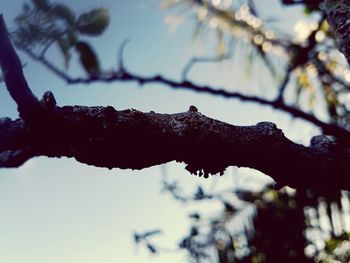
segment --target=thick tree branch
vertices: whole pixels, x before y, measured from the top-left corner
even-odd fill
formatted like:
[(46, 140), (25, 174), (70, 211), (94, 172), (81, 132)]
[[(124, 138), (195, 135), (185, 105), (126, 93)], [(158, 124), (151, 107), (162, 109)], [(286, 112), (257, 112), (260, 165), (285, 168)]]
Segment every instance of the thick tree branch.
[(207, 117), (196, 111), (194, 106), (187, 112), (172, 114), (145, 113), (135, 110), (116, 111), (113, 107), (102, 107), (66, 106), (61, 108), (55, 106), (50, 119), (43, 119), (40, 128), (27, 127), (21, 120), (13, 121), (7, 120), (0, 125), (1, 136), (0, 141), (0, 166), (18, 166), (22, 162), (35, 156), (64, 157), (73, 157), (80, 162), (100, 167), (141, 169), (175, 160), (187, 164), (186, 169), (192, 173), (207, 176), (211, 174), (222, 173), (229, 166), (249, 167), (259, 170), (273, 178), (278, 182), (299, 188), (310, 187), (340, 189), (350, 189), (350, 180), (348, 180), (348, 172), (350, 168), (350, 155), (349, 151), (336, 147), (323, 136), (314, 138), (311, 147), (305, 147), (294, 143), (286, 138), (281, 131), (274, 124), (265, 122), (252, 126), (236, 126), (224, 123)]

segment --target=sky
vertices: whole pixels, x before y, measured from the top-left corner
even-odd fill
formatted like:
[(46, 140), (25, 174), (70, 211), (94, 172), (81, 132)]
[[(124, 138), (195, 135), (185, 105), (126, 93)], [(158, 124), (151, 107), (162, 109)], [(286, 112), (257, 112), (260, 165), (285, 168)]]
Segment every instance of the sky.
[[(151, 255), (142, 247), (136, 247), (132, 239), (132, 231), (145, 231), (161, 227), (165, 231), (155, 240), (164, 247), (175, 248), (189, 227), (188, 214), (195, 209), (201, 209), (207, 212), (220, 210), (220, 204), (212, 204), (205, 206), (178, 203), (167, 193), (162, 192), (161, 177), (165, 169), (170, 180), (179, 180), (185, 193), (191, 193), (196, 185), (202, 185), (204, 189), (232, 186), (233, 181), (239, 186), (255, 187), (258, 181), (269, 181), (268, 177), (248, 169), (229, 168), (224, 176), (205, 179), (189, 175), (182, 164), (171, 163), (161, 167), (153, 167), (139, 171), (115, 169), (111, 170), (84, 165), (72, 159), (39, 157), (31, 160), (17, 169), (0, 169), (0, 263), (70, 263), (159, 262), (186, 262), (186, 253), (174, 252)], [(205, 115), (237, 125), (253, 125), (260, 121), (272, 121), (285, 131), (288, 137), (304, 144), (316, 131), (313, 127), (268, 108), (252, 104), (197, 94), (187, 91), (175, 91), (160, 85), (139, 86), (135, 83), (118, 83), (69, 86), (46, 69), (19, 52), (22, 62), (26, 64), (24, 71), (32, 91), (40, 98), (47, 89), (53, 92), (59, 105), (111, 105), (117, 109), (134, 108), (143, 111), (170, 113), (186, 111), (190, 105), (194, 105)], [(193, 55), (213, 53), (212, 46), (193, 42), (193, 24), (189, 22), (180, 25), (174, 33), (165, 22), (168, 13), (158, 7), (159, 1), (145, 0), (114, 1), (100, 0), (71, 1), (61, 0), (79, 13), (98, 7), (108, 7), (111, 17), (111, 24), (104, 34), (96, 39), (89, 38), (98, 52), (102, 66), (107, 69), (116, 67), (118, 59), (118, 48), (125, 39), (130, 39), (123, 56), (125, 65), (132, 72), (147, 76), (159, 73), (170, 78), (179, 79), (184, 66)], [(199, 83), (205, 83), (233, 90), (242, 90), (247, 93), (270, 96), (268, 87), (272, 81), (262, 73), (250, 81), (235, 59), (215, 65), (199, 65), (191, 70), (189, 77)], [(14, 17), (20, 12), (23, 0), (0, 0), (0, 13), (4, 13), (6, 22), (11, 30)], [(4, 83), (0, 83), (0, 116), (17, 117), (16, 107), (6, 90)], [(54, 47), (48, 54), (58, 66), (64, 63)], [(73, 59), (70, 71), (74, 76), (85, 75)], [(213, 36), (206, 38), (205, 43), (214, 43)]]

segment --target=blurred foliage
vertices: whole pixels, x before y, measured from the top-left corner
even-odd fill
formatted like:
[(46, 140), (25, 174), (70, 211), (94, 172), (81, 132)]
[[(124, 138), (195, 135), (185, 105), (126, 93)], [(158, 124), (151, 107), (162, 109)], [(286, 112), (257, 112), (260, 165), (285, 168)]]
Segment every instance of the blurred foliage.
[(97, 57), (93, 49), (87, 42), (81, 41), (77, 41), (75, 45), (76, 49), (78, 52), (80, 56), (80, 61), (81, 63), (84, 67), (87, 72), (92, 76), (98, 75), (100, 72), (100, 68), (99, 63), (97, 59)]
[[(168, 192), (179, 201), (188, 203), (213, 201), (217, 203), (217, 210), (213, 212), (201, 211), (195, 211), (189, 214), (191, 225), (187, 234), (179, 240), (178, 249), (187, 251), (191, 262), (218, 262), (222, 263), (235, 262), (247, 263), (278, 262), (334, 262), (348, 262), (350, 258), (350, 241), (349, 237), (350, 225), (350, 194), (345, 191), (325, 195), (315, 190), (298, 191), (285, 187), (280, 190), (276, 190), (273, 185), (267, 185), (257, 192), (233, 186), (223, 191), (214, 192), (205, 190), (199, 186), (193, 193), (187, 197), (183, 195), (179, 199), (179, 193), (182, 193), (181, 186), (177, 183), (169, 183), (164, 179), (163, 184), (174, 185)], [(153, 233), (160, 234), (159, 230), (137, 235), (134, 241), (138, 244), (142, 244), (139, 240), (147, 239), (143, 243), (147, 249), (150, 243), (155, 250), (150, 252), (162, 252), (162, 248), (158, 247), (158, 243), (152, 240)]]
[(338, 50), (321, 9), (322, 1), (306, 1), (280, 0), (280, 4), (286, 7), (298, 5), (304, 9), (304, 18), (297, 21), (292, 32), (275, 27), (282, 18), (277, 13), (275, 17), (265, 17), (259, 9), (262, 2), (251, 0), (234, 1), (230, 0), (161, 0), (161, 6), (170, 12), (166, 21), (171, 25), (177, 25), (181, 22), (195, 21), (195, 30), (194, 35), (196, 39), (207, 38), (215, 36), (218, 54), (223, 56), (229, 52), (233, 57), (246, 53), (245, 60), (239, 62), (246, 64), (251, 77), (254, 78), (258, 72), (251, 71), (252, 67), (260, 61), (264, 62), (265, 66), (269, 69), (273, 78), (278, 83), (276, 93), (280, 93), (280, 99), (285, 97), (285, 92), (288, 87), (289, 93), (295, 98), (294, 106), (313, 112), (318, 112), (321, 106), (328, 115), (330, 121), (339, 125), (344, 123), (340, 120), (349, 115), (350, 102), (344, 97), (348, 96), (350, 77), (350, 70), (342, 54)]
[(91, 35), (100, 35), (105, 29), (108, 25), (109, 23), (109, 19), (108, 10), (103, 8), (99, 8), (83, 14), (78, 18), (77, 24), (78, 30), (83, 33)]
[(85, 40), (83, 41), (79, 39), (84, 35), (91, 36), (97, 36), (102, 34), (109, 24), (109, 17), (108, 10), (104, 8), (97, 8), (85, 13), (78, 15), (67, 5), (58, 3), (52, 3), (47, 0), (33, 0), (29, 3), (24, 3), (21, 14), (18, 15), (15, 20), (17, 26), (12, 35), (15, 44), (20, 48), (29, 50), (38, 57), (42, 59), (51, 45), (56, 44), (62, 53), (64, 60), (66, 69), (68, 68), (69, 62), (72, 56), (72, 52), (77, 51), (79, 55), (81, 64), (89, 76), (99, 74), (99, 67), (98, 58), (90, 44)]

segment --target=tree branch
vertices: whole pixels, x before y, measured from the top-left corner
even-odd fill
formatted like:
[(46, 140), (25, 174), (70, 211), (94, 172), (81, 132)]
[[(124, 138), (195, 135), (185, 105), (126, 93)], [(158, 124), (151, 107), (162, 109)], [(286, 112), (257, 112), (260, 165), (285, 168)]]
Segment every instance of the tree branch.
[(29, 88), (27, 83), (24, 77), (22, 69), (22, 65), (10, 41), (8, 32), (4, 22), (3, 16), (0, 13), (0, 41), (1, 45), (0, 52), (0, 66), (2, 70), (4, 79), (9, 92), (17, 104), (20, 116), (24, 119), (31, 119), (35, 118), (37, 113), (43, 111), (38, 100)]
[(140, 169), (172, 161), (183, 162), (187, 164), (186, 169), (192, 173), (202, 175), (206, 177), (212, 174), (222, 174), (228, 166), (250, 167), (261, 171), (270, 176), (278, 182), (298, 188), (311, 187), (334, 189), (350, 189), (350, 183), (348, 179), (348, 172), (350, 168), (350, 152), (334, 145), (323, 136), (314, 138), (310, 147), (306, 147), (294, 143), (285, 137), (282, 132), (272, 123), (265, 122), (252, 126), (236, 126), (224, 123), (207, 117), (196, 111), (195, 107), (191, 107), (189, 111), (176, 114), (145, 113), (135, 110), (116, 111), (113, 107), (104, 107), (67, 106), (55, 108), (50, 119), (43, 120), (39, 129), (28, 128), (21, 120), (7, 121), (0, 126), (1, 135), (0, 140), (0, 163), (1, 167), (18, 166), (26, 160), (35, 156), (62, 157), (73, 157), (80, 162), (100, 167), (129, 169)]
[(339, 49), (345, 56), (349, 64), (350, 62), (350, 5), (349, 1), (345, 0), (325, 0), (325, 10), (328, 16), (327, 19), (331, 29), (337, 42)]

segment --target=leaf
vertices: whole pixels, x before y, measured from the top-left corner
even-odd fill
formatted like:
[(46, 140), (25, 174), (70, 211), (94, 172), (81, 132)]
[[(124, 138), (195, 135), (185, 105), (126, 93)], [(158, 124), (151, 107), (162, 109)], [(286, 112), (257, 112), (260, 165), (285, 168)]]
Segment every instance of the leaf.
[(108, 10), (104, 8), (99, 8), (91, 11), (87, 13), (82, 14), (78, 19), (77, 23), (78, 27), (78, 30), (82, 33), (89, 35), (98, 35), (102, 33), (107, 27), (109, 24), (109, 17)]
[(90, 76), (94, 76), (98, 75), (100, 71), (99, 67), (99, 63), (96, 55), (92, 47), (86, 42), (82, 41), (78, 41), (75, 46), (77, 51), (80, 55), (80, 61), (82, 65), (86, 71)]
[(76, 22), (76, 17), (74, 13), (67, 5), (61, 4), (57, 4), (52, 7), (51, 12), (57, 17), (64, 19), (69, 25), (74, 26)]
[(15, 21), (18, 25), (19, 24), (27, 20), (28, 16), (24, 14), (23, 14), (16, 16)]
[(69, 65), (69, 62), (71, 58), (70, 49), (71, 45), (72, 47), (70, 40), (66, 38), (59, 38), (57, 41), (58, 46), (61, 51), (63, 55), (64, 59), (65, 68), (68, 69)]

